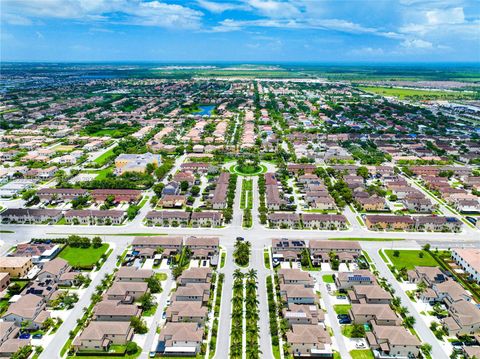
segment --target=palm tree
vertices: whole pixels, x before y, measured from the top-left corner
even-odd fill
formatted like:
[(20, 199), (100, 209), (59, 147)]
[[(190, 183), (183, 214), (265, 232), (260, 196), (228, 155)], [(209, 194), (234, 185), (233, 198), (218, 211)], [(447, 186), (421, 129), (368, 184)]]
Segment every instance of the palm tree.
[(415, 324), (416, 323), (416, 319), (412, 316), (407, 316), (404, 320), (404, 325), (408, 328), (412, 328)]
[(424, 293), (426, 291), (427, 287), (426, 283), (423, 281), (421, 281), (417, 286), (417, 292), (420, 294)]
[(247, 272), (247, 276), (248, 280), (255, 281), (257, 280), (257, 270), (253, 269), (251, 269)]
[(401, 302), (401, 299), (398, 297), (394, 297), (392, 300), (392, 304), (395, 308), (396, 307), (400, 306)]
[(233, 274), (233, 277), (235, 281), (240, 280), (242, 280), (244, 275), (240, 270), (241, 269), (236, 269)]
[(407, 314), (409, 311), (407, 307), (403, 306), (402, 305), (399, 309), (398, 307), (398, 311), (402, 316)]

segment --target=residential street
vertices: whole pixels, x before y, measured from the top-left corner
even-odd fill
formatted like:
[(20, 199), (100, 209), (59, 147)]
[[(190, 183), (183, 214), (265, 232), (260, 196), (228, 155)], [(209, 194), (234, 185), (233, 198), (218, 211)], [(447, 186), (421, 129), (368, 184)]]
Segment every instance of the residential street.
[(112, 273), (116, 266), (117, 256), (122, 254), (125, 248), (120, 245), (117, 245), (104, 264), (98, 272), (97, 271), (90, 285), (73, 308), (67, 321), (66, 319), (56, 333), (53, 339), (40, 355), (39, 358), (50, 359), (60, 357), (59, 353), (67, 340), (68, 340), (70, 331), (76, 327), (78, 318), (79, 319), (85, 314), (83, 309), (88, 307), (91, 302), (91, 296), (95, 291), (96, 286), (100, 284), (105, 275)]
[(414, 326), (415, 331), (417, 332), (422, 342), (431, 344), (432, 348), (431, 354), (432, 358), (439, 359), (447, 359), (448, 355), (443, 350), (438, 341), (434, 335), (424, 322), (412, 304), (410, 300), (398, 283), (378, 253), (378, 249), (373, 250), (369, 249), (366, 249), (372, 260), (374, 261), (375, 265), (381, 276), (386, 278), (388, 282), (392, 285), (396, 296), (400, 297), (402, 305), (408, 308), (409, 314), (415, 318), (416, 322)]

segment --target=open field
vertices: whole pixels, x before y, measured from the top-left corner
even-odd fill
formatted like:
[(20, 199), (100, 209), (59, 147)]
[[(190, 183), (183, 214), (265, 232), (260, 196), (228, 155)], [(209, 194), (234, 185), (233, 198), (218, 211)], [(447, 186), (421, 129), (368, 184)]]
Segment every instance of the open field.
[(358, 87), (364, 91), (384, 96), (389, 96), (396, 97), (402, 99), (419, 99), (428, 100), (437, 99), (441, 100), (454, 99), (474, 99), (479, 97), (478, 93), (469, 92), (461, 91), (448, 91), (434, 90), (414, 89), (404, 88), (382, 87)]
[(59, 257), (67, 260), (72, 267), (78, 267), (83, 268), (88, 267), (92, 267), (98, 262), (102, 255), (106, 252), (110, 245), (104, 243), (100, 247), (96, 248), (92, 246), (88, 248), (75, 248), (67, 245), (64, 249), (60, 252)]
[[(412, 269), (416, 266), (437, 266), (437, 263), (428, 252), (421, 250), (385, 250), (385, 253), (390, 260), (397, 269), (404, 267), (408, 269)], [(398, 257), (394, 256), (394, 253), (398, 251)], [(421, 253), (423, 253), (423, 257), (420, 257)]]
[(102, 166), (110, 160), (115, 155), (112, 148), (101, 155), (94, 160), (94, 162)]
[(70, 152), (74, 150), (76, 146), (72, 145), (65, 145), (59, 144), (51, 148), (55, 151)]

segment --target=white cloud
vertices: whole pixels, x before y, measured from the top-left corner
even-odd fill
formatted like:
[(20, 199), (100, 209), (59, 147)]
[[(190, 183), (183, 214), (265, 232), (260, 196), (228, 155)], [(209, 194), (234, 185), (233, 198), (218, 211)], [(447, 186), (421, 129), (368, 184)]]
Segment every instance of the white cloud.
[(460, 7), (454, 7), (456, 8), (444, 9), (437, 9), (431, 10), (426, 12), (426, 16), (428, 24), (432, 25), (453, 24), (460, 24), (465, 22), (464, 10)]
[(216, 13), (221, 13), (230, 10), (247, 10), (248, 8), (247, 6), (240, 4), (225, 2), (219, 2), (203, 0), (197, 0), (198, 5), (203, 8), (211, 12)]
[(266, 0), (247, 0), (247, 4), (251, 6), (255, 10), (256, 10), (261, 14), (268, 17), (275, 18), (292, 18), (300, 15), (301, 13), (300, 9), (296, 6), (289, 2), (284, 1)]
[(308, 29), (329, 30), (354, 34), (370, 34), (395, 39), (403, 39), (402, 35), (392, 32), (386, 32), (380, 31), (374, 28), (366, 27), (356, 23), (340, 19), (305, 19), (301, 20), (287, 19), (271, 19), (249, 20), (243, 20), (225, 19), (212, 29), (212, 31), (217, 32), (238, 31), (250, 27), (267, 27), (285, 29)]
[(420, 39), (407, 39), (402, 42), (401, 45), (402, 46), (406, 48), (426, 49), (430, 49), (434, 46), (431, 42)]
[(384, 55), (384, 51), (382, 48), (362, 47), (363, 48), (354, 49), (350, 51), (351, 56), (352, 55), (359, 56), (379, 56)]
[(108, 22), (174, 28), (183, 28), (192, 29), (200, 26), (203, 13), (185, 6), (174, 4), (168, 4), (157, 0), (151, 1), (139, 0), (26, 0), (2, 0), (2, 21), (17, 25), (30, 25), (31, 19), (40, 18), (47, 18), (70, 19), (91, 22), (107, 23)]

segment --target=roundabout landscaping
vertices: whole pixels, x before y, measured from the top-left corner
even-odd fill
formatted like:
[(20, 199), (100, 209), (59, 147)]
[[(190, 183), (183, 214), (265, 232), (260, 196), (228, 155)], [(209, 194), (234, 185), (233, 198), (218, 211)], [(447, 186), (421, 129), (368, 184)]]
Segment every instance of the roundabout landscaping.
[(265, 165), (261, 164), (257, 165), (249, 164), (240, 165), (238, 164), (234, 164), (228, 169), (231, 173), (243, 176), (254, 176), (265, 173), (267, 172), (267, 168)]

